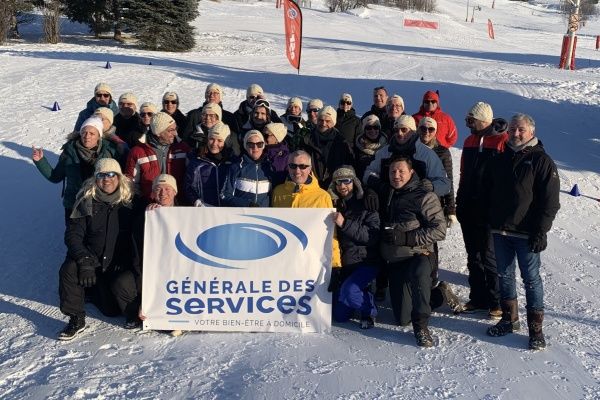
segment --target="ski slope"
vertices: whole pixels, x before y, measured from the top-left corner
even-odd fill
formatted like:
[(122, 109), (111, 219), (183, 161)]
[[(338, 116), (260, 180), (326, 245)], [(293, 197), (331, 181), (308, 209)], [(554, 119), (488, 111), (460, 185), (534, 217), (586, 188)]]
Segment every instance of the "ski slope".
[[(158, 399), (546, 399), (600, 399), (600, 176), (600, 52), (595, 50), (595, 35), (600, 34), (599, 19), (594, 19), (578, 32), (577, 71), (557, 70), (566, 23), (556, 11), (555, 0), (516, 2), (506, 0), (486, 1), (475, 14), (475, 23), (465, 22), (466, 1), (438, 0), (437, 13), (404, 12), (377, 5), (338, 14), (328, 13), (324, 5), (313, 0), (313, 9), (304, 9), (302, 66), (299, 74), (288, 65), (284, 52), (282, 11), (269, 2), (202, 1), (196, 22), (197, 47), (187, 54), (149, 52), (90, 36), (85, 26), (63, 22), (63, 43), (52, 46), (40, 44), (40, 22), (23, 30), (24, 39), (0, 46), (0, 217), (0, 399)], [(260, 83), (277, 112), (283, 113), (288, 97), (319, 98), (335, 106), (342, 91), (351, 93), (359, 115), (370, 109), (372, 88), (382, 85), (404, 98), (408, 113), (416, 113), (425, 90), (439, 90), (441, 107), (453, 116), (459, 129), (459, 145), (468, 134), (462, 119), (472, 104), (481, 100), (492, 104), (495, 115), (507, 118), (520, 111), (536, 118), (536, 132), (559, 167), (561, 183), (561, 209), (549, 235), (549, 246), (542, 256), (546, 311), (545, 332), (549, 346), (545, 352), (527, 351), (527, 330), (502, 338), (489, 338), (484, 332), (491, 323), (484, 315), (453, 315), (445, 308), (431, 316), (432, 331), (439, 343), (434, 349), (417, 349), (411, 328), (396, 327), (387, 303), (381, 307), (376, 329), (362, 331), (355, 323), (334, 324), (331, 334), (190, 333), (176, 339), (158, 332), (139, 334), (122, 329), (123, 319), (105, 317), (88, 305), (88, 329), (84, 336), (66, 344), (54, 339), (67, 320), (58, 309), (58, 269), (65, 256), (63, 213), (60, 198), (61, 185), (50, 184), (37, 171), (30, 160), (32, 145), (43, 147), (53, 165), (82, 108), (100, 81), (109, 82), (116, 95), (132, 90), (141, 101), (159, 102), (164, 91), (178, 91), (183, 112), (200, 106), (207, 83), (217, 82), (225, 88), (224, 107), (234, 112), (250, 83)], [(466, 257), (459, 228), (452, 229), (441, 246), (441, 277), (452, 284), (463, 301), (468, 299)], [(439, 30), (403, 28), (403, 18), (438, 21)], [(452, 148), (456, 184), (461, 147)], [(496, 40), (487, 38), (487, 18), (493, 21)], [(583, 196), (574, 198), (567, 193), (577, 183)], [(520, 313), (524, 321), (524, 291), (519, 289)], [(56, 100), (63, 110), (49, 111)], [(109, 60), (113, 69), (103, 68)]]

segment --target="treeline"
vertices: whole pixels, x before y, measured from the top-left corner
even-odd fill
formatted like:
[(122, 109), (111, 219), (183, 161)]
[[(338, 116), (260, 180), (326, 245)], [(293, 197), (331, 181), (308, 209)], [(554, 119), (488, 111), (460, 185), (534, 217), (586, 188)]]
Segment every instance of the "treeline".
[(1, 0), (0, 5), (0, 44), (8, 38), (19, 38), (19, 26), (31, 22), (34, 8), (42, 11), (45, 40), (49, 43), (56, 43), (60, 41), (60, 17), (65, 16), (71, 21), (86, 24), (97, 38), (109, 32), (115, 40), (121, 41), (128, 37), (136, 39), (140, 47), (151, 50), (172, 51), (189, 51), (195, 46), (194, 29), (190, 24), (198, 15), (198, 0)]
[(398, 8), (402, 10), (415, 10), (427, 12), (431, 12), (435, 10), (436, 4), (436, 0), (327, 0), (327, 2), (330, 12), (334, 12), (338, 11), (342, 12), (359, 7), (365, 7), (369, 4), (378, 4)]

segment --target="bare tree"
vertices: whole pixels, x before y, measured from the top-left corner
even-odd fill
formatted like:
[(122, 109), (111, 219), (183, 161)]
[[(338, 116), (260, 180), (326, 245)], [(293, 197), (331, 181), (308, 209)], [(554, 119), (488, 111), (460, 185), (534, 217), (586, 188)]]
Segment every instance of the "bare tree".
[(585, 24), (585, 22), (589, 20), (590, 17), (598, 14), (597, 0), (580, 0), (579, 9), (579, 14), (572, 16), (575, 6), (574, 4), (575, 0), (572, 1), (568, 0), (563, 0), (560, 5), (560, 9), (563, 14), (565, 19), (569, 22), (580, 24)]
[(43, 19), (43, 27), (44, 31), (45, 39), (47, 43), (55, 44), (60, 41), (60, 29), (61, 5), (60, 0), (46, 0), (42, 9)]

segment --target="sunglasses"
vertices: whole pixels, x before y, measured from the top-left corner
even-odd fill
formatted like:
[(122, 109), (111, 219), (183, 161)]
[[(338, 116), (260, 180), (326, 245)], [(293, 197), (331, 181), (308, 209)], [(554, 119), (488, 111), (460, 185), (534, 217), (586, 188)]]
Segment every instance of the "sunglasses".
[(140, 113), (141, 118), (142, 117), (147, 117), (145, 116), (151, 117), (155, 114), (151, 112), (144, 112)]
[(317, 113), (322, 109), (318, 108), (311, 108), (306, 110), (308, 111), (306, 112), (311, 113)]
[(247, 100), (254, 100), (259, 96), (249, 96), (248, 95)]
[(380, 128), (379, 126), (375, 125), (368, 125), (367, 126), (366, 125), (364, 129), (365, 131), (372, 130), (379, 130)]
[(251, 149), (256, 148), (260, 149), (263, 148), (264, 144), (264, 142), (248, 142), (247, 141), (246, 146)]
[(178, 101), (176, 100), (165, 100), (164, 99), (163, 104), (174, 104), (174, 105), (178, 104)]
[(108, 178), (113, 178), (118, 175), (116, 174), (118, 173), (114, 172), (110, 171), (112, 172), (102, 172), (96, 173), (95, 178), (98, 180), (100, 180)]
[(471, 124), (475, 122), (475, 118), (471, 117), (466, 117), (465, 120), (467, 123)]
[(410, 128), (406, 127), (401, 127), (397, 128), (394, 128), (393, 131), (395, 133), (400, 133), (398, 132), (406, 133), (410, 131)]
[(96, 93), (95, 96), (99, 98), (109, 98), (111, 95), (107, 93)]
[(438, 102), (435, 100), (425, 100), (424, 99), (423, 104), (435, 104)]
[(343, 185), (341, 184), (347, 185), (353, 182), (353, 179), (351, 178), (341, 178), (343, 179), (338, 179), (334, 182), (338, 185)]
[(288, 167), (293, 170), (297, 169), (304, 170), (310, 167), (310, 165), (300, 164), (290, 163), (289, 162)]
[(436, 128), (432, 127), (420, 126), (419, 129), (421, 132), (425, 133), (427, 132), (432, 133), (436, 131)]
[(351, 101), (347, 101), (341, 100), (340, 103), (340, 105), (352, 105), (352, 102)]

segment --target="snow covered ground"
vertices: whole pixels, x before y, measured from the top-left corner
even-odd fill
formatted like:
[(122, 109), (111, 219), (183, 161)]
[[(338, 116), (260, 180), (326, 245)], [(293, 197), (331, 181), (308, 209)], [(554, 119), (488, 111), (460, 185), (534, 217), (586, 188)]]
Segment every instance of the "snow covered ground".
[[(557, 69), (565, 21), (555, 12), (555, 1), (512, 2), (507, 0), (486, 1), (475, 14), (475, 23), (465, 22), (466, 1), (438, 0), (438, 13), (403, 12), (378, 6), (330, 15), (322, 5), (304, 11), (304, 43), (300, 76), (288, 64), (284, 54), (282, 11), (269, 2), (201, 2), (197, 25), (198, 45), (193, 52), (182, 54), (148, 52), (89, 37), (85, 27), (64, 22), (64, 42), (54, 46), (39, 45), (39, 25), (25, 30), (25, 41), (0, 46), (0, 219), (0, 399), (125, 398), (404, 399), (457, 398), (498, 399), (600, 399), (600, 201), (600, 52), (595, 50), (595, 35), (600, 34), (598, 18), (579, 31), (576, 72)], [(560, 168), (562, 208), (549, 235), (549, 249), (542, 254), (546, 309), (545, 333), (550, 346), (543, 352), (528, 352), (526, 331), (503, 338), (489, 338), (484, 332), (491, 323), (483, 315), (453, 316), (446, 309), (434, 314), (430, 325), (440, 344), (426, 351), (416, 347), (410, 329), (393, 326), (390, 308), (382, 307), (376, 330), (361, 331), (354, 323), (335, 325), (331, 334), (188, 334), (175, 339), (160, 333), (137, 334), (121, 329), (122, 320), (102, 317), (94, 307), (88, 307), (90, 328), (82, 338), (66, 344), (54, 340), (65, 321), (57, 307), (58, 269), (65, 255), (60, 187), (46, 182), (30, 161), (31, 145), (43, 146), (52, 163), (97, 82), (107, 81), (117, 94), (133, 90), (141, 101), (158, 101), (167, 89), (179, 92), (184, 112), (200, 105), (206, 84), (218, 81), (225, 89), (224, 107), (235, 111), (249, 83), (261, 83), (278, 112), (283, 112), (288, 97), (319, 98), (336, 105), (340, 92), (352, 93), (358, 114), (370, 108), (372, 88), (382, 85), (404, 97), (408, 112), (415, 112), (426, 89), (440, 90), (442, 108), (454, 117), (460, 130), (459, 144), (468, 135), (462, 119), (472, 103), (481, 100), (491, 103), (496, 116), (508, 117), (517, 112), (529, 112), (537, 121), (537, 133)], [(461, 298), (467, 300), (466, 257), (459, 228), (453, 229), (441, 246), (442, 277), (453, 284)], [(404, 17), (439, 21), (439, 30), (403, 28)], [(487, 18), (494, 22), (496, 40), (487, 38)], [(574, 198), (567, 193), (577, 183), (584, 196)], [(452, 149), (457, 180), (460, 147)], [(49, 111), (55, 100), (63, 110)], [(521, 289), (519, 298), (523, 315), (524, 294)], [(110, 60), (113, 69), (102, 68)]]

